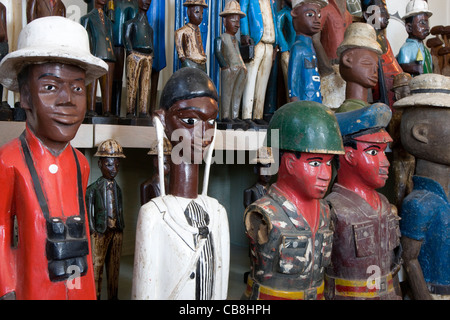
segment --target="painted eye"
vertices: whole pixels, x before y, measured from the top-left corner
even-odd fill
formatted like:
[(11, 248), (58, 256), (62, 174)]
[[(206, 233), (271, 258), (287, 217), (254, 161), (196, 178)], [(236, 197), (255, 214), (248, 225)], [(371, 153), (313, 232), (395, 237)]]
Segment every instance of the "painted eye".
[(78, 93), (82, 93), (83, 92), (83, 88), (81, 87), (75, 87), (74, 90), (74, 92)]
[(378, 151), (374, 149), (369, 150), (365, 151), (366, 153), (367, 154), (372, 156), (376, 156), (378, 153)]
[(187, 124), (192, 125), (196, 124), (198, 121), (197, 119), (191, 118), (183, 118), (180, 120)]
[(46, 85), (45, 84), (44, 89), (48, 91), (52, 91), (56, 90), (56, 86), (52, 85)]
[(215, 121), (214, 119), (211, 119), (207, 121), (209, 125), (210, 124), (212, 127), (214, 125)]
[(311, 12), (307, 12), (305, 15), (307, 16), (305, 17), (314, 17), (315, 14)]
[(327, 162), (326, 163), (327, 166), (331, 166), (332, 160), (330, 160)]
[(313, 167), (319, 167), (321, 164), (321, 162), (317, 161), (313, 161), (309, 162), (309, 165)]

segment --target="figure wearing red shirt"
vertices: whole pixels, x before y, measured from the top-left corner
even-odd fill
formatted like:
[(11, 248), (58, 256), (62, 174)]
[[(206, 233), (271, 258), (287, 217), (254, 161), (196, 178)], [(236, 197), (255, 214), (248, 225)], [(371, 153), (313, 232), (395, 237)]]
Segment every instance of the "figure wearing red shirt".
[(61, 17), (47, 17), (33, 21), (24, 28), (19, 37), (19, 48), (5, 57), (0, 64), (0, 81), (7, 89), (21, 92), (21, 106), (27, 113), (26, 129), (23, 134), (0, 148), (0, 183), (2, 190), (0, 197), (0, 299), (96, 299), (88, 226), (84, 200), (89, 174), (89, 166), (85, 157), (70, 144), (83, 120), (86, 110), (86, 85), (106, 72), (107, 65), (90, 54), (87, 33), (81, 25)]

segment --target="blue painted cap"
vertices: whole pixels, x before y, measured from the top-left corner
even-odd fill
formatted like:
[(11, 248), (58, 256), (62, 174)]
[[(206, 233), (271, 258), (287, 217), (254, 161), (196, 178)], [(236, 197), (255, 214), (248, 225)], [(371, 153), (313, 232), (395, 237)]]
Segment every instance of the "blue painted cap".
[[(340, 130), (343, 137), (351, 135), (360, 137), (365, 136), (372, 136), (372, 139), (376, 139), (377, 141), (362, 139), (355, 138), (355, 140), (378, 142), (390, 142), (393, 140), (385, 130), (391, 120), (392, 114), (391, 109), (386, 104), (380, 103), (376, 103), (369, 106), (359, 109), (347, 112), (340, 113), (336, 113), (336, 117), (339, 124)], [(379, 132), (385, 132), (385, 135), (372, 135), (373, 133), (377, 133)]]

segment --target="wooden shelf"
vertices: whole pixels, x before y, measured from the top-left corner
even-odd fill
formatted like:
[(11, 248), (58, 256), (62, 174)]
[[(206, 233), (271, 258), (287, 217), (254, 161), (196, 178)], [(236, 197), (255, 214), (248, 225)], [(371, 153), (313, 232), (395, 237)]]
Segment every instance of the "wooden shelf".
[[(95, 148), (103, 141), (111, 138), (116, 140), (125, 148), (144, 148), (149, 149), (156, 139), (155, 127), (117, 125), (91, 124), (82, 124), (76, 136), (72, 141), (72, 145), (77, 148)], [(256, 150), (263, 145), (266, 134), (266, 131), (259, 131), (249, 130), (245, 131), (239, 130), (218, 130), (216, 136), (215, 150)], [(25, 122), (0, 121), (0, 146), (17, 137), (22, 133), (25, 128)]]

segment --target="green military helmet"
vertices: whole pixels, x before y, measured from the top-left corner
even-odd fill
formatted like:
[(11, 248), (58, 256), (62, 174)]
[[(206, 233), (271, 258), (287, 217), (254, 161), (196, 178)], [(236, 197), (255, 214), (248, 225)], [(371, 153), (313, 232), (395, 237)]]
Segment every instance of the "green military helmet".
[[(275, 112), (270, 122), (266, 138), (266, 146), (286, 150), (311, 153), (334, 154), (344, 154), (344, 149), (341, 134), (337, 120), (332, 110), (322, 104), (312, 101), (296, 101), (284, 105)], [(278, 129), (279, 141), (272, 141), (273, 129)]]

